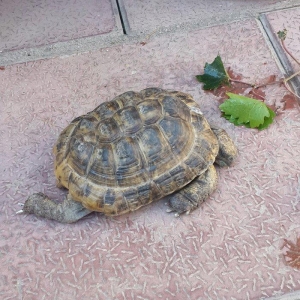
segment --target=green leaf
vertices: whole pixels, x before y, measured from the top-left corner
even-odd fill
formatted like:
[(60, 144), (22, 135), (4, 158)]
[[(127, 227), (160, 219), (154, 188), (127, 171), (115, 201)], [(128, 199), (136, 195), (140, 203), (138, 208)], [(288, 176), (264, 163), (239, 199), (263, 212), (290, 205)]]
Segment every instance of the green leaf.
[(284, 41), (286, 38), (287, 34), (287, 30), (285, 29), (281, 30), (283, 31), (279, 31), (278, 30), (277, 35), (279, 39)]
[(203, 75), (196, 75), (197, 80), (200, 82), (204, 83), (203, 88), (205, 90), (212, 90), (219, 87), (220, 85), (224, 84), (229, 85), (229, 77), (225, 69), (222, 61), (220, 56), (218, 55), (215, 59), (211, 64), (206, 63), (205, 66)]
[(260, 130), (267, 128), (273, 121), (275, 114), (273, 110), (268, 107), (262, 102), (258, 100), (235, 94), (231, 93), (226, 94), (230, 97), (226, 101), (219, 106), (220, 110), (223, 112), (223, 116), (229, 121), (234, 124), (238, 126), (243, 125), (250, 128), (257, 128)]
[(243, 125), (248, 126), (242, 122), (239, 121), (239, 119), (234, 117), (235, 116), (223, 114), (223, 118), (224, 117), (230, 122), (237, 126)]
[(276, 115), (274, 111), (268, 107), (267, 107), (269, 111), (270, 116), (269, 117), (265, 117), (264, 122), (264, 123), (257, 128), (260, 130), (266, 129), (271, 123), (272, 125), (273, 120)]

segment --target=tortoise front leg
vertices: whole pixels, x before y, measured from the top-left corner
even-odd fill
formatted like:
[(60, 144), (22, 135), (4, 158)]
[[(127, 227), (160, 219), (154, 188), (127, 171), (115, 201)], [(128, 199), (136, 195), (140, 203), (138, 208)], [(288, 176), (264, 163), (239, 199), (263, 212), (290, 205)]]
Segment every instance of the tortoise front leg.
[(201, 175), (197, 177), (191, 182), (180, 190), (168, 196), (170, 209), (169, 208), (168, 212), (176, 212), (174, 216), (178, 216), (184, 213), (189, 213), (198, 207), (209, 195), (213, 193), (217, 186), (217, 173), (215, 168), (212, 164), (206, 171), (206, 172)]
[(213, 128), (212, 126), (212, 130), (216, 136), (219, 144), (219, 152), (215, 160), (215, 163), (221, 167), (223, 167), (230, 166), (236, 157), (238, 152), (236, 147), (233, 141), (224, 129), (218, 128)]
[(50, 219), (63, 223), (71, 223), (75, 222), (80, 219), (92, 212), (84, 207), (81, 203), (72, 199), (70, 195), (61, 203), (56, 203), (50, 199), (42, 193), (35, 193), (28, 198), (25, 202), (22, 210), (17, 213), (35, 214), (37, 216), (45, 218)]

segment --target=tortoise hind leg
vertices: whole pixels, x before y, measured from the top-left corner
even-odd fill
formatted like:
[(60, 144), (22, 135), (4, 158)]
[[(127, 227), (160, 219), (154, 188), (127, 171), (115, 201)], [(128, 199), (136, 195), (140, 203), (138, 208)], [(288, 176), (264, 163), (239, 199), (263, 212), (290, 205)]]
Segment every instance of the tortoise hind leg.
[(216, 136), (219, 144), (219, 152), (216, 158), (215, 159), (215, 163), (219, 166), (221, 167), (230, 166), (237, 155), (237, 149), (233, 142), (233, 141), (229, 136), (224, 129), (219, 128), (215, 128), (211, 127), (212, 130)]
[(197, 177), (191, 182), (180, 190), (168, 196), (170, 209), (169, 208), (168, 212), (176, 212), (174, 216), (178, 216), (183, 213), (189, 213), (198, 207), (209, 195), (213, 193), (217, 186), (217, 173), (215, 168), (212, 164), (206, 171), (206, 172), (201, 175)]
[(56, 203), (50, 199), (45, 195), (41, 193), (35, 193), (28, 198), (25, 202), (23, 208), (21, 212), (29, 214), (34, 214), (37, 216), (49, 219), (55, 220), (62, 223), (72, 223), (77, 221), (92, 212), (84, 207), (80, 202), (72, 200), (70, 195), (61, 203)]

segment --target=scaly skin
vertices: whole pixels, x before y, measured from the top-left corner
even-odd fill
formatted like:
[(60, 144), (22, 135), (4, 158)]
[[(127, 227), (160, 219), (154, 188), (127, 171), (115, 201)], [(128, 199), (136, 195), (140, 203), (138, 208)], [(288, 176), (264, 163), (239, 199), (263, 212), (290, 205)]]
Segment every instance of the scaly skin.
[(65, 199), (62, 203), (57, 204), (45, 195), (41, 193), (35, 193), (28, 198), (25, 203), (22, 212), (29, 214), (34, 214), (37, 216), (49, 219), (55, 220), (62, 223), (73, 223), (92, 212), (91, 211), (83, 207), (81, 203), (73, 200), (69, 198)]

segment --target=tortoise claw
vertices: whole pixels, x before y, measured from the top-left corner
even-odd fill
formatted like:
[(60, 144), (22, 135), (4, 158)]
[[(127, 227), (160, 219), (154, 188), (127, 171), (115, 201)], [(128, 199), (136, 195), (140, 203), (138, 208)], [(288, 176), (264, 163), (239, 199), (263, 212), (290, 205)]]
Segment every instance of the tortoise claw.
[(176, 218), (180, 216), (180, 213), (174, 211), (176, 210), (173, 210), (175, 209), (169, 208), (165, 211), (168, 213), (176, 212), (175, 213), (174, 215)]
[(18, 203), (18, 207), (19, 205), (22, 209), (16, 212), (16, 214), (20, 214), (24, 213), (23, 206), (24, 208), (24, 203)]

